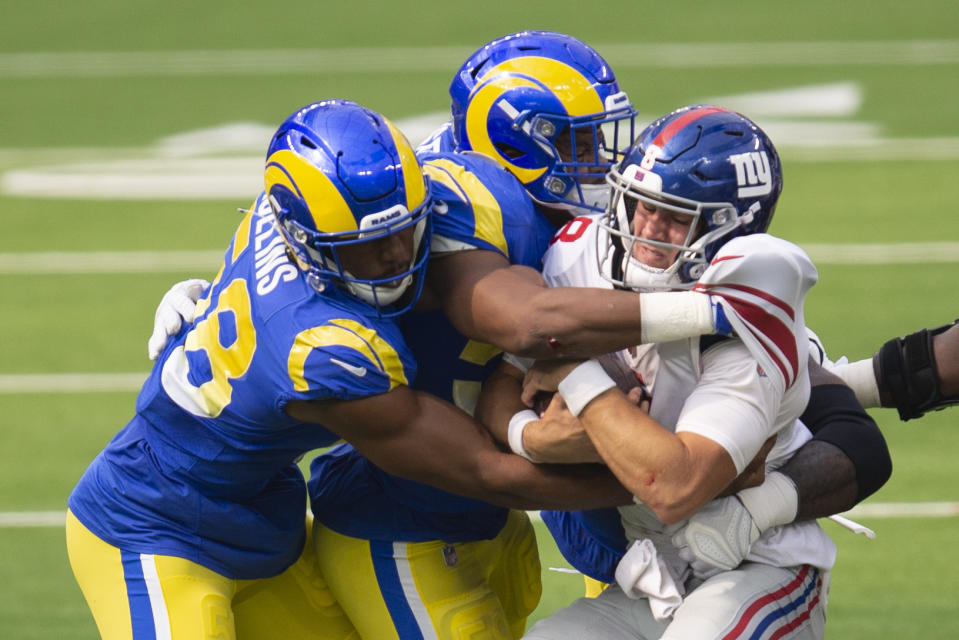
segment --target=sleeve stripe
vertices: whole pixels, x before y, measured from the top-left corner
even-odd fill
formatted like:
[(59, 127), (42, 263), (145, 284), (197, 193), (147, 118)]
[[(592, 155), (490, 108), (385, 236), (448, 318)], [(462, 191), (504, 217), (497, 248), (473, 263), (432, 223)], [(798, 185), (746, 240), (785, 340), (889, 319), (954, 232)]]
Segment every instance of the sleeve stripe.
[[(795, 313), (785, 302), (758, 290), (749, 287), (724, 285), (716, 287), (697, 287), (701, 291), (718, 296), (725, 302), (727, 311), (733, 311), (741, 320), (746, 328), (763, 348), (785, 379), (787, 388), (792, 385), (799, 370), (798, 351), (795, 335), (791, 327), (795, 319)], [(759, 301), (750, 301), (743, 297), (734, 295), (726, 290), (745, 293), (759, 297)], [(786, 322), (774, 312), (763, 306), (771, 306), (785, 313), (791, 322)]]
[(719, 285), (705, 285), (700, 283), (694, 286), (694, 290), (716, 295), (728, 297), (719, 291), (721, 289), (728, 289), (750, 295), (760, 299), (779, 308), (789, 317), (790, 321), (795, 321), (795, 313), (792, 307), (784, 301), (760, 289), (744, 285), (723, 283)]
[(304, 331), (297, 335), (288, 360), (288, 373), (296, 391), (309, 391), (309, 384), (306, 378), (305, 367), (308, 356), (315, 348), (337, 346), (351, 348), (363, 355), (374, 367), (387, 374), (391, 381), (391, 389), (408, 383), (401, 359), (395, 349), (374, 331), (353, 321), (344, 319), (333, 319), (329, 324)]

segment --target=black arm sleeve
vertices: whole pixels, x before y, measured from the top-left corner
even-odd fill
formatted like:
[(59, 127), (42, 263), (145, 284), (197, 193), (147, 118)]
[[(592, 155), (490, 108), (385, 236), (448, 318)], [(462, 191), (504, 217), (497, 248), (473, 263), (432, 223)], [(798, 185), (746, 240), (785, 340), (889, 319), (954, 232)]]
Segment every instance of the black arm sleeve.
[(886, 442), (877, 424), (862, 407), (849, 387), (839, 384), (813, 386), (807, 407), (801, 419), (814, 435), (814, 440), (824, 441), (838, 447), (850, 460), (854, 466), (858, 488), (856, 499), (858, 503), (882, 487), (892, 474), (892, 463)]
[(947, 396), (942, 395), (933, 342), (935, 336), (946, 331), (956, 324), (958, 321), (932, 329), (923, 329), (902, 338), (894, 338), (886, 342), (877, 353), (879, 368), (877, 380), (881, 394), (891, 398), (893, 407), (897, 408), (902, 421), (922, 417), (927, 411), (940, 409), (959, 403), (959, 395)]

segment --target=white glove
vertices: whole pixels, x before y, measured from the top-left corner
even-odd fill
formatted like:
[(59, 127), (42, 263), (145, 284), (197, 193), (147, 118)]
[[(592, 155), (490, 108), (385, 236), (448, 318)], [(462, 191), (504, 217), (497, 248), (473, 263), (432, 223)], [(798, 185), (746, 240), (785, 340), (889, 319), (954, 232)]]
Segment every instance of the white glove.
[(695, 513), (684, 527), (673, 536), (672, 543), (678, 548), (680, 558), (689, 563), (696, 578), (705, 579), (723, 571), (731, 570), (740, 565), (761, 533), (749, 512), (735, 495), (714, 500)]
[(717, 499), (709, 503), (692, 516), (684, 527), (673, 536), (672, 543), (679, 551), (680, 558), (688, 562), (696, 577), (705, 579), (722, 571), (732, 570), (740, 565), (749, 553), (753, 543), (766, 531), (775, 526), (793, 522), (798, 512), (798, 493), (792, 481), (780, 472), (773, 472), (766, 475), (766, 481), (761, 485), (743, 490), (735, 495)]
[(204, 291), (210, 285), (208, 281), (201, 279), (191, 279), (177, 283), (168, 291), (164, 295), (156, 311), (153, 332), (148, 342), (148, 355), (150, 360), (156, 360), (165, 346), (169, 338), (179, 332), (183, 321), (192, 322), (194, 318), (196, 303)]

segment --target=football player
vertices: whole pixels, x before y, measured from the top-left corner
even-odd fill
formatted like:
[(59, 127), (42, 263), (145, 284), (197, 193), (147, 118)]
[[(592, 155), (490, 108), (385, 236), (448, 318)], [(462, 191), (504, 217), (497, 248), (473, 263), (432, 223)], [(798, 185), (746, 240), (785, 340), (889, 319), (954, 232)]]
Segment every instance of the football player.
[[(583, 598), (534, 625), (526, 638), (582, 638), (589, 634), (612, 638), (717, 638), (742, 631), (807, 638), (823, 638), (825, 625), (825, 591), (835, 555), (834, 545), (814, 520), (788, 524), (767, 532), (754, 543), (745, 563), (701, 581), (672, 540), (687, 519), (726, 489), (772, 438), (766, 467), (777, 469), (812, 436), (798, 419), (809, 399), (808, 340), (803, 318), (803, 300), (817, 278), (816, 269), (798, 246), (765, 234), (783, 185), (778, 154), (765, 133), (742, 115), (707, 104), (680, 108), (650, 124), (609, 178), (614, 194), (607, 214), (600, 220), (582, 220), (559, 235), (544, 259), (544, 274), (551, 283), (567, 286), (616, 286), (641, 291), (695, 288), (721, 297), (736, 337), (705, 337), (630, 348), (620, 355), (646, 387), (648, 413), (626, 396), (596, 360), (537, 362), (527, 374), (522, 397), (529, 405), (538, 391), (558, 392), (550, 407), (576, 416), (600, 456), (635, 497), (635, 504), (619, 508), (629, 547), (615, 569), (616, 582), (595, 598)], [(746, 504), (757, 520), (778, 505)]]
[(542, 468), (496, 448), (485, 430), (462, 411), (432, 395), (410, 389), (417, 367), (395, 320), (421, 297), (432, 234), (433, 190), (407, 140), (386, 118), (348, 101), (324, 101), (297, 110), (279, 127), (268, 148), (264, 191), (238, 227), (217, 276), (198, 302), (195, 319), (166, 344), (138, 397), (135, 416), (91, 463), (70, 496), (66, 535), (71, 565), (103, 638), (182, 638), (233, 637), (348, 638), (357, 632), (323, 584), (308, 537), (305, 482), (295, 461), (306, 452), (346, 438), (383, 470), (411, 479), (441, 485), (457, 493), (514, 508), (604, 500), (614, 505), (626, 499), (619, 484), (604, 471), (584, 466), (571, 475)]
[[(811, 335), (811, 356), (826, 369), (813, 370), (812, 398), (801, 420), (817, 435), (778, 471), (795, 486), (773, 481), (746, 490), (740, 494), (715, 501), (691, 517), (689, 526), (675, 536), (674, 541), (700, 578), (738, 566), (748, 555), (754, 542), (768, 529), (788, 522), (823, 517), (849, 510), (879, 488), (889, 473), (888, 453), (869, 445), (869, 418), (848, 398), (853, 391), (861, 406), (896, 408), (902, 421), (919, 418), (927, 412), (959, 404), (959, 322), (918, 331), (903, 337), (890, 339), (870, 358), (851, 363), (830, 361), (816, 335)], [(789, 504), (789, 508), (767, 511), (762, 518), (755, 518), (746, 504)], [(796, 489), (796, 506), (792, 507), (791, 490)], [(780, 493), (785, 490), (791, 498), (784, 501)]]
[[(496, 98), (494, 113), (464, 110), (479, 120), (483, 136), (515, 126), (521, 132), (497, 147), (513, 155), (515, 172), (525, 167), (528, 187), (485, 154), (423, 150), (419, 154), (437, 200), (424, 310), (400, 318), (404, 336), (420, 366), (413, 387), (427, 390), (471, 412), (481, 383), (498, 361), (503, 347), (535, 355), (602, 352), (626, 344), (658, 338), (636, 321), (642, 305), (632, 291), (547, 289), (538, 274), (540, 259), (554, 230), (530, 198), (530, 190), (549, 183), (538, 196), (559, 208), (565, 219), (571, 206), (586, 205), (586, 183), (600, 181), (611, 164), (611, 152), (593, 143), (607, 139), (601, 128), (632, 125), (633, 112), (605, 63), (592, 49), (567, 35), (536, 32), (504, 37), (482, 48), (465, 63), (453, 86), (468, 78), (476, 95)], [(316, 543), (320, 561), (333, 592), (366, 638), (415, 637), (417, 633), (453, 635), (466, 628), (483, 628), (498, 636), (518, 637), (539, 598), (539, 567), (533, 534), (527, 516), (395, 477), (347, 444), (316, 459), (311, 466), (310, 494), (316, 519)], [(661, 323), (668, 335), (712, 333), (716, 320), (708, 297), (684, 292), (690, 313), (686, 323)], [(576, 162), (564, 162), (560, 148), (575, 152)], [(598, 306), (609, 310), (601, 317), (592, 312)], [(443, 308), (431, 311), (429, 301)], [(401, 580), (410, 573), (416, 580)]]

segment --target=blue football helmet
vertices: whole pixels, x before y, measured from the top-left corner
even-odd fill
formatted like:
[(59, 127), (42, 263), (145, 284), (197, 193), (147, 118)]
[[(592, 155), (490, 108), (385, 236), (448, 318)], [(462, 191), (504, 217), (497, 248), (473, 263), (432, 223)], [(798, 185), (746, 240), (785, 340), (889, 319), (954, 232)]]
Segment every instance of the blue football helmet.
[[(767, 135), (753, 122), (740, 114), (716, 106), (694, 105), (678, 109), (650, 124), (639, 136), (622, 161), (610, 173), (607, 179), (612, 188), (609, 207), (600, 224), (598, 257), (602, 274), (615, 285), (631, 289), (688, 288), (699, 278), (723, 244), (737, 236), (765, 232), (770, 224), (782, 187), (782, 171), (778, 153)], [(640, 203), (692, 217), (689, 233), (683, 245), (640, 238), (633, 233), (633, 217)], [(664, 270), (643, 264), (633, 256), (633, 250), (637, 243), (678, 254), (676, 261)]]
[(567, 208), (579, 208), (592, 212), (605, 210), (608, 191), (602, 177), (622, 157), (620, 151), (632, 143), (636, 113), (625, 92), (621, 90), (608, 64), (595, 50), (571, 36), (547, 31), (524, 31), (495, 39), (471, 55), (458, 70), (450, 86), (454, 141), (458, 150), (470, 150), (490, 156), (514, 174), (538, 203)]
[[(331, 100), (309, 104), (286, 119), (273, 137), (266, 158), (265, 187), (272, 208), (294, 261), (305, 271), (308, 283), (320, 294), (332, 283), (373, 306), (380, 316), (394, 316), (414, 306), (422, 291), (431, 235), (431, 187), (406, 137), (386, 118), (351, 101)], [(413, 227), (413, 257), (406, 271), (376, 280), (354, 277), (341, 262), (342, 248), (380, 240)]]

